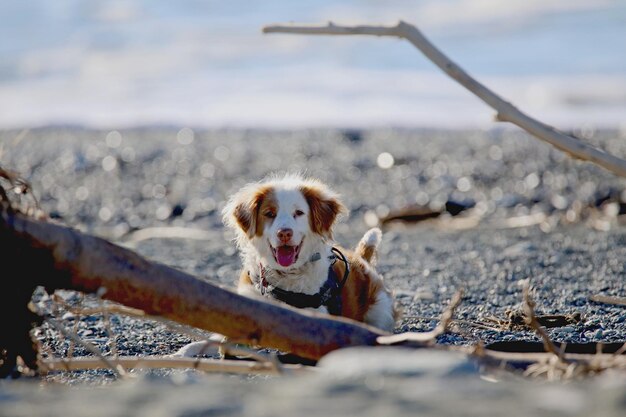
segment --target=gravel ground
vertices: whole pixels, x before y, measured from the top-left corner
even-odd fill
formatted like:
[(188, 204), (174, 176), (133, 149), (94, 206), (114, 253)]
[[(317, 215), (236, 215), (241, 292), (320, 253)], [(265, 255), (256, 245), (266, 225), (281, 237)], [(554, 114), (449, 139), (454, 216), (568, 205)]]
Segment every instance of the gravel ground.
[[(383, 130), (367, 131), (198, 131), (158, 128), (113, 132), (51, 127), (24, 132), (0, 131), (0, 164), (30, 180), (43, 209), (66, 224), (132, 247), (143, 255), (213, 281), (232, 286), (240, 264), (229, 233), (223, 229), (219, 213), (227, 197), (240, 186), (275, 171), (302, 171), (326, 181), (341, 194), (351, 213), (337, 225), (337, 242), (351, 247), (376, 219), (415, 204), (440, 212), (451, 203), (467, 209), (456, 218), (445, 212), (439, 219), (408, 226), (393, 224), (385, 229), (378, 268), (397, 295), (405, 316), (396, 331), (431, 330), (454, 291), (464, 287), (466, 295), (455, 317), (483, 322), (519, 307), (522, 280), (531, 279), (539, 314), (581, 314), (580, 322), (548, 330), (554, 340), (573, 343), (626, 341), (626, 309), (592, 302), (587, 298), (594, 294), (626, 296), (625, 266), (626, 233), (621, 224), (625, 182), (593, 165), (575, 161), (523, 133), (506, 130), (476, 131)], [(138, 403), (142, 415), (287, 415), (305, 411), (311, 415), (357, 413), (381, 416), (383, 411), (403, 415), (417, 410), (426, 415), (448, 415), (478, 392), (485, 403), (462, 409), (470, 415), (499, 415), (492, 410), (539, 415), (584, 415), (599, 410), (621, 416), (626, 408), (624, 375), (545, 389), (504, 375), (502, 384), (484, 383), (464, 359), (435, 356), (433, 362), (442, 364), (438, 372), (408, 353), (399, 352), (396, 370), (366, 369), (345, 365), (347, 357), (328, 362), (324, 370), (346, 369), (345, 376), (330, 372), (295, 382), (277, 379), (201, 376), (191, 372), (149, 372), (131, 384), (115, 383), (106, 391), (89, 392), (79, 400), (52, 382), (104, 384), (114, 380), (105, 372), (89, 372), (51, 376), (46, 381), (53, 386), (41, 393), (28, 384), (0, 383), (0, 416), (68, 413), (78, 415), (90, 404), (104, 403), (110, 394), (121, 400), (106, 415), (125, 415)], [(160, 324), (113, 316), (109, 324), (118, 354), (171, 354), (191, 339)], [(488, 330), (461, 325), (461, 331), (440, 336), (440, 343), (457, 344), (538, 339), (527, 331)], [(108, 354), (111, 350), (110, 332), (101, 316), (81, 318), (61, 314), (60, 319)], [(132, 242), (135, 231), (164, 225), (203, 230), (202, 240), (156, 238)], [(575, 132), (615, 154), (626, 156), (624, 132)], [(50, 352), (65, 354), (70, 345), (45, 324), (36, 333)], [(440, 403), (443, 396), (429, 395), (433, 387), (458, 395), (456, 401)], [(364, 353), (362, 364), (391, 361), (379, 353)], [(459, 229), (460, 218), (482, 219), (475, 227)], [(285, 390), (289, 401), (274, 403), (263, 400), (280, 397)], [(524, 227), (512, 227), (513, 220), (534, 220)], [(68, 302), (79, 302), (77, 294), (67, 293)], [(179, 403), (170, 391), (182, 392)], [(526, 401), (539, 394), (541, 401)]]

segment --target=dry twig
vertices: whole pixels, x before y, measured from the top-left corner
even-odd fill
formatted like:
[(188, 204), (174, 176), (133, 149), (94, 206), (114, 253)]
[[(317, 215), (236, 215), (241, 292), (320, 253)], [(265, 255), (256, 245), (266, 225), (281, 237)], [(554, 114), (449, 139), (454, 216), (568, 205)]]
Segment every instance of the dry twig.
[[(188, 336), (193, 339), (200, 339), (202, 348), (198, 351), (197, 363), (194, 367), (200, 366), (201, 356), (212, 347), (218, 347), (224, 356), (229, 355), (233, 356), (246, 357), (273, 367), (276, 374), (281, 374), (284, 372), (283, 365), (278, 359), (275, 354), (266, 355), (256, 350), (247, 348), (240, 345), (227, 342), (225, 338), (221, 338), (221, 340), (211, 340), (204, 334), (197, 329), (187, 326), (156, 316), (148, 316), (141, 310), (136, 309), (113, 303), (106, 303), (103, 299), (101, 305), (95, 308), (84, 308), (74, 307), (65, 302), (66, 301), (55, 293), (52, 298), (59, 306), (72, 313), (78, 315), (102, 315), (106, 323), (111, 314), (117, 314), (122, 315), (155, 321), (163, 324), (171, 330)], [(117, 357), (117, 350), (115, 344), (115, 339), (110, 342), (112, 357)], [(113, 338), (114, 336), (109, 325), (105, 326), (110, 337)], [(75, 339), (71, 337), (70, 341), (73, 345)]]
[(409, 332), (386, 336), (379, 336), (377, 339), (377, 343), (381, 345), (390, 345), (409, 342), (424, 344), (434, 343), (437, 336), (444, 334), (452, 321), (455, 309), (461, 302), (463, 295), (463, 290), (461, 289), (455, 293), (447, 307), (442, 314), (439, 324), (432, 331), (415, 333), (416, 332)]
[[(490, 331), (501, 331), (501, 328), (494, 327), (484, 323), (467, 320), (461, 319), (452, 319), (450, 324), (464, 325)], [(403, 319), (413, 319), (423, 321), (429, 321), (440, 320), (440, 317), (412, 316), (403, 316)]]
[(600, 303), (618, 305), (622, 306), (626, 306), (626, 297), (605, 296), (603, 295), (593, 295), (588, 298), (592, 301)]
[[(219, 372), (237, 374), (254, 374), (275, 375), (301, 373), (310, 372), (312, 368), (300, 365), (282, 365), (280, 371), (271, 363), (254, 361), (214, 359), (192, 358), (161, 356), (135, 357), (120, 357), (110, 359), (111, 365), (125, 369), (148, 369), (163, 368), (194, 369), (206, 372)], [(106, 367), (101, 360), (89, 357), (82, 357), (69, 359), (43, 359), (40, 365), (43, 371), (71, 371), (91, 369), (102, 369)]]
[(568, 135), (527, 115), (480, 83), (440, 51), (413, 25), (400, 21), (396, 26), (341, 26), (330, 23), (324, 26), (294, 25), (271, 25), (263, 28), (263, 33), (282, 33), (316, 35), (368, 35), (394, 37), (406, 39), (419, 50), (431, 61), (449, 76), (478, 97), (497, 112), (496, 120), (510, 122), (520, 127), (540, 139), (575, 158), (592, 162), (622, 177), (626, 177), (626, 161), (594, 147), (578, 139)]
[(47, 314), (43, 313), (32, 303), (30, 305), (33, 311), (45, 318), (45, 321), (65, 337), (82, 346), (88, 351), (97, 357), (96, 361), (100, 362), (100, 367), (105, 367), (110, 369), (118, 377), (124, 377), (126, 373), (123, 368), (116, 367), (98, 348), (91, 343), (82, 339), (74, 332), (67, 329)]
[[(44, 217), (43, 212), (40, 207), (38, 200), (32, 192), (32, 188), (29, 182), (25, 180), (15, 173), (7, 170), (0, 167), (0, 208), (11, 213), (16, 211), (41, 218)], [(28, 201), (25, 197), (29, 197)]]
[(528, 281), (525, 281), (523, 289), (523, 301), (524, 299), (523, 307), (526, 323), (530, 328), (534, 330), (541, 339), (544, 345), (544, 349), (558, 357), (561, 362), (566, 362), (564, 355), (562, 350), (557, 348), (549, 337), (545, 330), (538, 322), (535, 313), (535, 304), (530, 295), (530, 285)]

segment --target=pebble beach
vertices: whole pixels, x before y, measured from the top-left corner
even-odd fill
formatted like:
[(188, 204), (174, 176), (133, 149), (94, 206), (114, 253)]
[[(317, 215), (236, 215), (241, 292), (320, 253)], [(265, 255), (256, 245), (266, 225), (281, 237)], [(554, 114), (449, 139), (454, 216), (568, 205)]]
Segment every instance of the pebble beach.
[[(580, 315), (573, 324), (547, 329), (552, 340), (573, 344), (626, 342), (626, 309), (589, 300), (592, 295), (626, 296), (625, 268), (626, 238), (621, 216), (626, 199), (625, 181), (594, 165), (575, 160), (524, 133), (511, 129), (474, 130), (408, 129), (339, 130), (207, 130), (171, 127), (112, 130), (53, 127), (37, 129), (0, 131), (0, 164), (29, 180), (42, 208), (53, 220), (128, 247), (153, 260), (173, 266), (220, 285), (234, 287), (240, 263), (230, 233), (222, 225), (220, 211), (229, 195), (241, 186), (275, 172), (298, 172), (319, 178), (339, 192), (350, 213), (338, 222), (334, 238), (342, 245), (352, 247), (367, 229), (398, 212), (415, 207), (435, 213), (432, 219), (418, 222), (385, 222), (378, 268), (395, 294), (403, 313), (395, 332), (432, 330), (453, 294), (462, 287), (466, 293), (454, 316), (468, 322), (492, 323), (520, 307), (523, 281), (530, 280), (539, 314)], [(488, 377), (465, 357), (441, 353), (366, 349), (334, 353), (321, 361), (315, 376), (279, 378), (208, 375), (193, 371), (136, 372), (132, 381), (116, 381), (108, 371), (61, 373), (40, 380), (0, 381), (0, 415), (120, 415), (342, 415), (359, 413), (363, 415), (457, 415), (462, 409), (464, 415), (590, 415), (623, 415), (626, 403), (624, 374), (616, 372), (568, 384), (547, 384), (506, 373)], [(79, 335), (110, 355), (112, 347), (119, 355), (164, 355), (173, 353), (193, 339), (159, 323), (113, 315), (106, 327), (101, 316), (77, 317), (70, 314), (58, 318), (67, 326), (76, 326)], [(441, 344), (470, 345), (517, 341), (540, 341), (531, 331), (459, 325), (457, 330), (438, 337)], [(572, 132), (616, 155), (626, 155), (624, 131)], [(45, 323), (35, 333), (50, 355), (66, 355), (69, 343)], [(75, 355), (88, 354), (76, 346)], [(79, 295), (65, 294), (70, 302)]]

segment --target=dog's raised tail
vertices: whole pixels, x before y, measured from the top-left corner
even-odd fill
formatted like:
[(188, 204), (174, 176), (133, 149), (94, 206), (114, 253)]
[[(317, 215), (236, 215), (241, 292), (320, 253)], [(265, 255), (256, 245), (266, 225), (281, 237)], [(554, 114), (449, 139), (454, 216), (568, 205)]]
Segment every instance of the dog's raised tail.
[(382, 231), (378, 228), (372, 228), (366, 232), (358, 244), (355, 251), (357, 255), (358, 255), (370, 263), (374, 264), (376, 257), (377, 248), (381, 241), (382, 237)]

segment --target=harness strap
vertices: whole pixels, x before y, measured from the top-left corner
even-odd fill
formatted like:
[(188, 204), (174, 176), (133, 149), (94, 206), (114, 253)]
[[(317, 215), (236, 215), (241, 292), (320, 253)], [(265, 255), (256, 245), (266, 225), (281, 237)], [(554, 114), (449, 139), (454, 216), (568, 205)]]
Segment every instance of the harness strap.
[(342, 279), (339, 280), (333, 268), (334, 262), (329, 266), (327, 279), (321, 287), (319, 292), (315, 294), (307, 294), (289, 291), (276, 287), (268, 291), (265, 288), (267, 284), (263, 276), (260, 287), (262, 294), (268, 292), (277, 299), (290, 305), (299, 308), (318, 308), (321, 306), (326, 306), (330, 314), (336, 315), (340, 315), (341, 311), (341, 292), (346, 282), (349, 275), (349, 264), (344, 254), (338, 249), (334, 247), (331, 249), (335, 258), (341, 260), (345, 265), (345, 270)]

